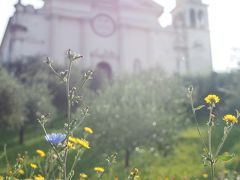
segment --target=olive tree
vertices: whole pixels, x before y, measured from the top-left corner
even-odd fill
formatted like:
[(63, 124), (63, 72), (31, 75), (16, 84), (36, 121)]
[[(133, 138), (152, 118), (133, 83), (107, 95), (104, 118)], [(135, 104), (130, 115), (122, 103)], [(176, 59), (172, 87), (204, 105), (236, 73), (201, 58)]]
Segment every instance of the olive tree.
[(91, 115), (92, 121), (87, 123), (93, 122), (91, 126), (95, 128), (98, 147), (102, 145), (107, 149), (120, 152), (124, 151), (125, 161), (125, 167), (129, 167), (129, 160), (131, 155), (135, 148), (140, 146), (153, 147), (160, 150), (166, 154), (169, 152), (170, 147), (181, 127), (186, 126), (186, 117), (185, 96), (184, 87), (180, 79), (176, 77), (167, 76), (160, 72), (154, 70), (138, 74), (125, 77), (114, 81), (114, 83), (104, 88), (99, 92), (98, 96), (92, 105), (92, 113)]
[(1, 121), (0, 126), (3, 127), (9, 126), (14, 127), (19, 127), (24, 123), (25, 119), (25, 95), (23, 86), (13, 77), (8, 74), (1, 66), (0, 68), (0, 123)]

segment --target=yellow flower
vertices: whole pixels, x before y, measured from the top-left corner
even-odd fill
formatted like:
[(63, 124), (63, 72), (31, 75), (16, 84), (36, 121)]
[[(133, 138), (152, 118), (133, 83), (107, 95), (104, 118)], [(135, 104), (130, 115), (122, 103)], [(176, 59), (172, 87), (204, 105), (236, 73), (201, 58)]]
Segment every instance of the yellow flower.
[(39, 149), (37, 149), (36, 152), (40, 157), (45, 157), (46, 156), (45, 152)]
[(89, 134), (93, 134), (93, 130), (92, 129), (88, 127), (84, 127), (84, 131)]
[(44, 180), (44, 177), (40, 175), (36, 175), (38, 176), (35, 176), (35, 180)]
[(77, 142), (77, 138), (70, 136), (68, 138), (69, 142), (76, 144)]
[(221, 99), (217, 96), (218, 95), (210, 94), (204, 98), (205, 102), (208, 104), (215, 104), (219, 102), (220, 100)]
[(4, 180), (2, 175), (1, 177), (0, 175), (0, 180)]
[(95, 167), (94, 170), (95, 171), (98, 173), (103, 173), (104, 172), (104, 168), (102, 167)]
[(71, 149), (76, 149), (74, 144), (70, 142), (69, 141), (67, 147)]
[(201, 176), (203, 176), (203, 178), (207, 179), (208, 177), (208, 175), (209, 174), (205, 173)]
[(233, 123), (237, 123), (238, 121), (237, 117), (233, 115), (229, 114), (228, 114), (224, 116), (223, 119), (224, 121)]
[(86, 179), (88, 176), (84, 173), (80, 173), (80, 179)]
[(82, 139), (77, 139), (77, 143), (83, 147), (89, 149), (90, 147), (89, 146), (89, 142), (87, 140), (80, 138)]
[(19, 169), (18, 172), (18, 174), (22, 175), (26, 174), (25, 173), (23, 169)]
[(37, 165), (33, 163), (30, 164), (30, 165), (32, 169), (37, 169)]

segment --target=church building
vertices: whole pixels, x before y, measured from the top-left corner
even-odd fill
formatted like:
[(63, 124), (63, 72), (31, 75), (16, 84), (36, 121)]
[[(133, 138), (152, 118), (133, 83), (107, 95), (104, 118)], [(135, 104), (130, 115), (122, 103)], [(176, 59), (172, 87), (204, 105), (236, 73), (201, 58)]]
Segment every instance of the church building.
[(112, 76), (144, 70), (158, 67), (170, 73), (176, 73), (184, 75), (209, 75), (212, 71), (212, 65), (208, 16), (207, 5), (200, 0), (176, 0), (176, 6), (172, 11), (172, 25), (163, 28), (159, 23), (159, 18), (162, 14), (164, 10), (162, 6), (151, 0), (44, 0), (44, 6), (40, 9), (36, 9), (30, 5), (23, 5), (20, 0), (15, 6), (15, 12), (9, 20), (0, 48), (0, 61), (4, 63), (21, 60), (30, 57), (37, 57), (42, 58), (48, 56), (61, 65), (65, 64), (64, 53), (68, 49), (78, 52), (84, 56), (83, 66), (90, 69), (100, 68), (104, 69), (108, 74)]

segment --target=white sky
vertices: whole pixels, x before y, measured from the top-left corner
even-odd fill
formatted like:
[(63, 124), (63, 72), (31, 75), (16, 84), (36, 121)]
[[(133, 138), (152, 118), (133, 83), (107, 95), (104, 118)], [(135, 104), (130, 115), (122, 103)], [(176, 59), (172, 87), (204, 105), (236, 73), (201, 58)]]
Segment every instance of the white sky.
[[(236, 65), (230, 60), (231, 52), (231, 48), (235, 47), (240, 49), (240, 20), (237, 18), (240, 18), (240, 0), (201, 0), (209, 5), (209, 18), (211, 37), (211, 41), (213, 62), (214, 70), (219, 71), (228, 70)], [(18, 0), (0, 0), (0, 42), (3, 37), (7, 22), (9, 17), (13, 14), (14, 10), (13, 6)], [(162, 25), (166, 25), (171, 23), (171, 17), (169, 12), (175, 5), (175, 0), (154, 0), (164, 6), (165, 12), (160, 20)], [(25, 4), (33, 4), (37, 8), (41, 7), (43, 4), (42, 0), (21, 0)]]

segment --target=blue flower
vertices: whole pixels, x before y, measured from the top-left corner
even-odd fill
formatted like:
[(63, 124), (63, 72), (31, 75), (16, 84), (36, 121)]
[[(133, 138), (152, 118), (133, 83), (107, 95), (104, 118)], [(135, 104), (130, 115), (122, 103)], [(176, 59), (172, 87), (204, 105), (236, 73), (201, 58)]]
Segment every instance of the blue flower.
[(49, 142), (55, 145), (57, 145), (62, 142), (66, 139), (66, 134), (60, 133), (53, 133), (45, 135), (45, 139)]

